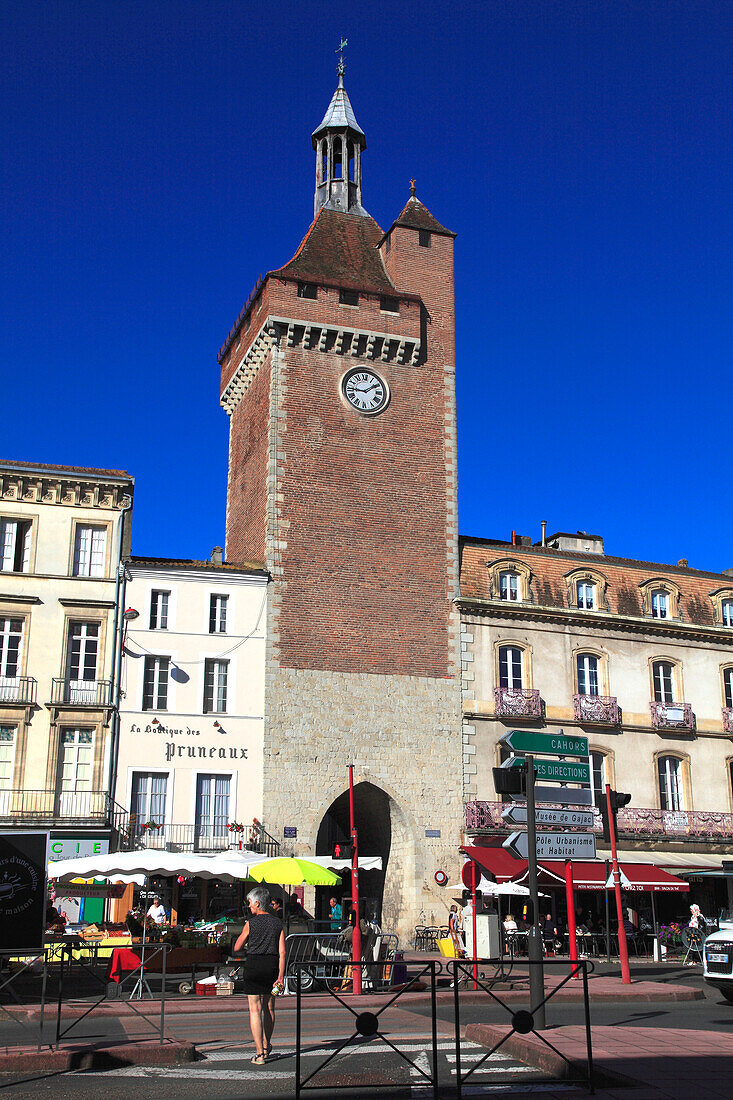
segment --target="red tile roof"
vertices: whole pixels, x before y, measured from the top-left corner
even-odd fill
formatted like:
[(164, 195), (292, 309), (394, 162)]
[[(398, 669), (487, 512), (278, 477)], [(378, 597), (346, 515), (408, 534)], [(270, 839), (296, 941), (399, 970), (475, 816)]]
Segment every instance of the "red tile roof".
[(240, 562), (242, 563), (228, 562), (217, 563), (210, 561), (206, 561), (191, 559), (174, 559), (132, 555), (125, 560), (134, 566), (149, 566), (157, 568), (203, 568), (228, 572), (267, 574), (267, 570), (259, 563)]
[(427, 208), (416, 197), (412, 195), (391, 228), (395, 226), (402, 226), (415, 229), (420, 229), (447, 236), (456, 237), (455, 233), (442, 226)]
[(370, 293), (395, 294), (396, 289), (387, 273), (377, 246), (383, 235), (381, 229), (371, 217), (348, 214), (321, 208), (294, 256), (285, 266), (269, 274), (281, 275), (307, 282), (322, 283)]
[(0, 460), (0, 470), (7, 467), (19, 470), (38, 471), (51, 471), (61, 473), (89, 475), (93, 476), (121, 478), (133, 481), (133, 476), (123, 470), (117, 470), (71, 466), (33, 462), (26, 462), (14, 460)]
[(532, 571), (532, 591), (535, 605), (569, 610), (566, 574), (575, 569), (592, 569), (603, 575), (607, 582), (608, 610), (613, 614), (636, 617), (642, 617), (641, 584), (654, 578), (667, 578), (678, 586), (681, 596), (680, 605), (683, 622), (704, 626), (714, 626), (711, 592), (726, 587), (733, 589), (733, 576), (682, 567), (537, 546), (525, 548), (501, 541), (463, 538), (462, 543), (461, 570), (461, 594), (465, 600), (490, 598), (490, 579), (487, 563), (509, 558), (525, 563)]

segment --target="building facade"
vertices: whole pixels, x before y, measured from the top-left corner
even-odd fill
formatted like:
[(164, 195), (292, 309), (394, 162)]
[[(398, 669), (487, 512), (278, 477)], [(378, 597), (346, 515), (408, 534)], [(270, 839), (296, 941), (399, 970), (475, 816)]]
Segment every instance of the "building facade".
[[(557, 534), (536, 545), (521, 536), (513, 541), (462, 539), (461, 587), (464, 739), (467, 772), (465, 825), (468, 837), (498, 844), (508, 830), (501, 818), (502, 803), (494, 788), (492, 769), (508, 755), (499, 740), (509, 729), (524, 727), (589, 737), (595, 806), (600, 805), (605, 783), (631, 794), (631, 803), (618, 814), (619, 846), (627, 859), (646, 861), (693, 879), (695, 870), (721, 871), (719, 903), (726, 898), (721, 863), (731, 849), (733, 826), (733, 576), (692, 569), (684, 559), (672, 566), (607, 556), (600, 536)], [(608, 854), (599, 835), (599, 855)]]
[[(121, 840), (124, 846), (160, 847), (168, 851), (210, 852), (253, 843), (253, 824), (263, 818), (263, 711), (267, 575), (260, 569), (223, 564), (218, 547), (209, 562), (131, 558), (128, 562), (120, 717), (120, 745), (115, 797), (130, 813)], [(166, 899), (185, 919), (190, 909), (202, 914), (207, 906), (198, 895), (179, 907), (177, 899)], [(255, 824), (256, 839), (264, 838)]]
[(434, 886), (435, 870), (457, 874), (462, 781), (458, 589), (453, 256), (454, 234), (440, 225), (414, 194), (386, 233), (365, 210), (362, 190), (364, 139), (340, 76), (338, 88), (311, 142), (316, 155), (315, 218), (291, 261), (266, 275), (256, 287), (221, 350), (221, 401), (230, 418), (226, 559), (261, 561), (272, 577), (268, 609), (263, 790), (267, 829), (278, 837), (297, 828), (292, 852), (325, 854), (349, 833), (347, 767), (354, 764), (360, 851), (384, 857), (383, 880), (361, 883), (371, 911), (385, 927), (405, 933), (415, 925), (443, 918), (443, 903)]
[(116, 810), (110, 797), (116, 676), (116, 638), (120, 556), (129, 552), (133, 480), (126, 472), (2, 461), (0, 473), (0, 829), (34, 826), (51, 828), (51, 858), (106, 850), (114, 827)]

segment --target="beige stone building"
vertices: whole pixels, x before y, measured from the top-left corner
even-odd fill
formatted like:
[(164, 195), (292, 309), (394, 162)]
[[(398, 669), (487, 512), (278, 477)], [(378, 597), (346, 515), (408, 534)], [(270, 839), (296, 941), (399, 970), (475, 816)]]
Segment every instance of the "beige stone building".
[(0, 828), (27, 826), (51, 828), (52, 856), (90, 852), (108, 844), (116, 812), (109, 794), (113, 754), (113, 718), (115, 695), (115, 636), (120, 556), (129, 552), (133, 480), (127, 472), (5, 461), (0, 462)]
[[(733, 575), (693, 570), (684, 559), (672, 566), (607, 556), (602, 538), (581, 533), (553, 535), (538, 544), (520, 536), (512, 542), (478, 539), (462, 540), (461, 596), (463, 677), (465, 827), (467, 839), (498, 846), (508, 830), (500, 818), (502, 805), (494, 787), (492, 769), (507, 755), (499, 739), (514, 727), (586, 735), (590, 741), (594, 802), (598, 806), (605, 783), (631, 794), (631, 803), (619, 813), (619, 845), (626, 859), (648, 861), (687, 878), (709, 909), (727, 900), (721, 862), (733, 851)], [(722, 873), (714, 894), (715, 879), (694, 876), (700, 870)], [(599, 835), (599, 857), (607, 854)]]

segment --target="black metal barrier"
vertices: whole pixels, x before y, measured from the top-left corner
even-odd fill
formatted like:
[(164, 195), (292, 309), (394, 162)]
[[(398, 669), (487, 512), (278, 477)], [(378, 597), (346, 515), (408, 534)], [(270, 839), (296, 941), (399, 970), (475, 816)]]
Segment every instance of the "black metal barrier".
[[(166, 956), (171, 947), (166, 944), (151, 945), (146, 943), (141, 951), (141, 966), (129, 972), (116, 983), (108, 981), (106, 976), (102, 977), (95, 969), (79, 958), (74, 960), (71, 945), (64, 945), (61, 953), (58, 989), (58, 1003), (57, 1007), (55, 1045), (58, 1049), (61, 1042), (79, 1023), (107, 1001), (120, 999), (120, 993), (128, 983), (134, 980), (135, 984), (130, 994), (130, 998), (122, 1001), (129, 1009), (158, 1033), (160, 1043), (164, 1043), (164, 1030), (166, 987)], [(79, 968), (89, 974), (98, 982), (104, 986), (104, 993), (78, 1017), (62, 1030), (61, 1024), (65, 965), (73, 963)], [(144, 988), (152, 996), (145, 973), (149, 963), (162, 952), (160, 1013), (158, 1025), (154, 1024), (152, 1019), (137, 1009), (132, 1002), (132, 998), (138, 995), (141, 999)]]
[[(571, 1076), (563, 1080), (568, 1083), (584, 1084), (590, 1093), (594, 1093), (592, 1046), (588, 984), (588, 975), (594, 971), (593, 963), (585, 959), (570, 963), (566, 960), (544, 958), (538, 961), (522, 960), (527, 966), (570, 967), (570, 973), (544, 996), (541, 1002), (526, 1009), (517, 1009), (505, 1003), (482, 978), (479, 968), (488, 964), (497, 965), (498, 959), (481, 959), (449, 960), (446, 965), (453, 975), (456, 1073), (456, 1091), (459, 1098), (462, 1094), (462, 1087), (475, 1072), (514, 1034), (526, 1035), (532, 1033), (563, 1060), (571, 1071)], [(480, 972), (475, 985), (506, 1011), (511, 1021), (511, 1028), (495, 1045), (464, 1074), (461, 1070), (460, 998), (458, 985), (462, 982), (473, 981), (475, 964)], [(544, 1032), (536, 1030), (534, 1015), (541, 1006), (547, 1004), (571, 979), (582, 978), (587, 1058), (585, 1072), (578, 1077), (578, 1064), (571, 1061), (547, 1039)]]
[[(47, 986), (48, 962), (46, 949), (13, 949), (0, 949), (0, 996), (9, 996), (18, 1006), (20, 1002), (12, 986), (19, 976), (29, 971), (40, 962), (42, 967), (42, 981), (40, 1011), (40, 1020), (37, 1036), (37, 1051), (41, 1051)], [(25, 1033), (33, 1033), (36, 1027), (24, 1022), (14, 1014), (0, 1001), (0, 1010)], [(20, 969), (10, 972), (10, 963), (14, 960), (21, 963)]]
[[(326, 1089), (330, 1092), (353, 1091), (357, 1089), (374, 1089), (374, 1084), (371, 1080), (362, 1084), (352, 1078), (341, 1082), (330, 1078), (327, 1083), (312, 1083), (316, 1077), (345, 1049), (362, 1040), (380, 1040), (421, 1076), (420, 1084), (432, 1086), (434, 1098), (438, 1096), (437, 1017), (436, 984), (437, 975), (442, 972), (442, 964), (431, 960), (426, 962), (408, 983), (398, 989), (376, 1012), (360, 1011), (344, 1000), (330, 984), (326, 987), (331, 998), (345, 1008), (353, 1017), (353, 1032), (312, 1071), (303, 1078), (301, 1065), (302, 1029), (302, 996), (298, 970), (306, 964), (293, 963), (296, 992), (296, 1071), (295, 1096), (298, 1100), (303, 1092)], [(432, 1033), (432, 1058), (428, 1072), (419, 1064), (410, 1058), (384, 1034), (380, 1024), (383, 1014), (407, 992), (428, 975), (430, 984)], [(363, 962), (350, 963), (344, 969), (344, 985), (351, 981), (354, 969), (374, 971), (374, 967), (388, 967), (391, 963), (376, 964)], [(372, 1051), (371, 1042), (364, 1047)]]

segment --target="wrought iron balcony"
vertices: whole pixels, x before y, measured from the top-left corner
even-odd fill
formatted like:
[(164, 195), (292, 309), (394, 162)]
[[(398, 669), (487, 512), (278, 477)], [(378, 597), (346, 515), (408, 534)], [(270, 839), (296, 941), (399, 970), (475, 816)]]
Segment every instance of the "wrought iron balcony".
[(606, 726), (618, 726), (620, 722), (620, 710), (616, 697), (608, 697), (577, 694), (573, 696), (574, 716), (576, 721), (586, 724)]
[(109, 824), (112, 802), (106, 791), (95, 790), (67, 791), (51, 789), (40, 790), (0, 789), (0, 820), (4, 823), (66, 824), (103, 825)]
[(733, 733), (733, 708), (722, 708), (722, 721), (724, 732)]
[(653, 701), (650, 705), (652, 727), (657, 729), (672, 728), (694, 731), (696, 727), (696, 720), (690, 704), (676, 703), (665, 703)]
[(52, 689), (51, 704), (56, 705), (65, 705), (77, 707), (103, 707), (111, 705), (111, 682), (107, 680), (71, 680), (67, 678), (53, 678), (52, 683)]
[(522, 689), (494, 688), (495, 713), (497, 717), (506, 717), (514, 719), (526, 719), (537, 720), (542, 718), (543, 707), (539, 689)]
[[(733, 840), (733, 814), (724, 812), (702, 811), (667, 811), (654, 808), (634, 807), (628, 806), (619, 810), (617, 820), (619, 838), (634, 839), (647, 839), (680, 838), (716, 840)], [(502, 834), (509, 833), (514, 828), (502, 820), (501, 813), (507, 804), (500, 802), (471, 801), (465, 804), (465, 820), (467, 832)], [(594, 810), (594, 832), (602, 833), (601, 817), (599, 810)]]
[(0, 704), (8, 704), (31, 705), (35, 704), (37, 685), (37, 681), (31, 677), (7, 677), (0, 677)]
[(131, 815), (126, 825), (120, 828), (120, 847), (126, 850), (149, 848), (172, 852), (195, 852), (206, 853), (232, 850), (260, 854), (269, 857), (279, 855), (280, 843), (267, 833), (262, 826), (240, 827), (229, 827), (229, 823), (204, 826), (189, 824), (164, 824), (153, 821), (139, 822)]

